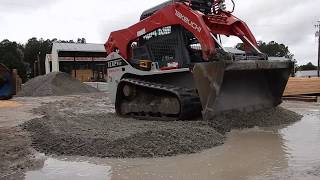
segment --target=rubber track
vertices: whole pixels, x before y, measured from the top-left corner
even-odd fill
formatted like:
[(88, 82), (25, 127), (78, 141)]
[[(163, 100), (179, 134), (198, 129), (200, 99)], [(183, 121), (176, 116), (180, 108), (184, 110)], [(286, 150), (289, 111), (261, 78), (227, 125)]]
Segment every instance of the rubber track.
[[(187, 120), (192, 119), (201, 115), (201, 111), (202, 109), (200, 99), (194, 89), (190, 89), (166, 84), (161, 84), (138, 79), (128, 78), (123, 78), (120, 83), (128, 83), (137, 86), (150, 89), (150, 91), (156, 90), (164, 92), (166, 92), (171, 95), (175, 95), (179, 100), (180, 104), (180, 112), (179, 116), (174, 118), (172, 117), (167, 117), (171, 120)], [(160, 119), (157, 117), (153, 117), (145, 116), (147, 117), (139, 116), (134, 116), (134, 117), (142, 119)], [(164, 117), (167, 115), (162, 115), (160, 116)]]

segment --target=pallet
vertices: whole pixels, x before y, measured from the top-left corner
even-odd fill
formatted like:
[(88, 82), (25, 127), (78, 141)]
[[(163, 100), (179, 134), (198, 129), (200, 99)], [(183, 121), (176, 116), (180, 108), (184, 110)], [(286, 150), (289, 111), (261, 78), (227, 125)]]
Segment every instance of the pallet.
[(290, 78), (286, 87), (284, 94), (284, 96), (294, 96), (309, 95), (313, 95), (320, 94), (320, 78)]
[(316, 102), (318, 101), (318, 97), (316, 96), (286, 96), (282, 98), (283, 100), (290, 101), (296, 101), (311, 102)]

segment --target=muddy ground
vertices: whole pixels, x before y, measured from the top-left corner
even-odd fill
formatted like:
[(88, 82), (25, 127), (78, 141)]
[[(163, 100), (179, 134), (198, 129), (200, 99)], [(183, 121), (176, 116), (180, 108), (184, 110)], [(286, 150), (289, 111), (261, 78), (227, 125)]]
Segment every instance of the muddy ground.
[[(261, 127), (293, 123), (299, 120), (301, 116), (293, 112), (281, 108), (271, 109), (251, 114), (241, 114), (225, 115), (216, 119), (216, 123), (209, 123), (198, 120), (184, 122), (180, 121), (168, 122), (146, 121), (118, 117), (114, 114), (114, 110), (107, 93), (95, 93), (70, 96), (56, 98), (58, 101), (51, 101), (46, 100), (46, 103), (36, 107), (33, 111), (35, 117), (40, 115), (41, 117), (35, 118), (9, 130), (0, 129), (0, 145), (2, 154), (0, 154), (5, 163), (0, 164), (1, 177), (12, 172), (22, 171), (36, 165), (32, 156), (32, 147), (38, 151), (50, 155), (76, 155), (94, 157), (112, 157), (121, 158), (154, 157), (172, 156), (180, 154), (186, 154), (198, 152), (223, 144), (225, 139), (225, 133), (234, 128), (243, 128), (257, 126)], [(32, 99), (24, 98), (17, 99), (24, 104)], [(12, 110), (12, 116), (15, 116), (15, 110)], [(223, 123), (226, 120), (231, 123)], [(6, 154), (2, 152), (11, 152)]]

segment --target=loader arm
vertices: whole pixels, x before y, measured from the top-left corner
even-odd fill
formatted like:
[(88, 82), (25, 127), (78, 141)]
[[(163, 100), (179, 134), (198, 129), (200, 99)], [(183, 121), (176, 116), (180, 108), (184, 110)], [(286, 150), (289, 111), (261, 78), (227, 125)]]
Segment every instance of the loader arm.
[(201, 45), (202, 55), (204, 60), (209, 60), (209, 58), (216, 54), (216, 43), (212, 36), (217, 34), (229, 36), (238, 36), (244, 43), (246, 48), (249, 50), (250, 48), (259, 52), (257, 49), (257, 43), (255, 38), (246, 24), (234, 16), (227, 12), (221, 12), (218, 14), (206, 15), (198, 11), (193, 10), (187, 3), (181, 2), (174, 2), (154, 13), (154, 14), (149, 17), (126, 29), (116, 31), (111, 33), (108, 40), (105, 45), (108, 54), (117, 50), (125, 59), (131, 59), (131, 48), (130, 44), (138, 39), (138, 38), (159, 28), (175, 25), (180, 25), (192, 33), (198, 40)]

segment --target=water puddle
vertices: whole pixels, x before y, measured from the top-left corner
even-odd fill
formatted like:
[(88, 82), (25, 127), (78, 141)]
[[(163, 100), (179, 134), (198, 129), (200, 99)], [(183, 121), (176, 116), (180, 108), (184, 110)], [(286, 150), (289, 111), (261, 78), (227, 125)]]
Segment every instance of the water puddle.
[(228, 136), (226, 143), (222, 146), (217, 147), (197, 154), (184, 155), (173, 157), (150, 159), (107, 159), (76, 157), (69, 157), (66, 159), (58, 160), (50, 158), (46, 161), (43, 169), (36, 171), (29, 172), (25, 175), (27, 180), (48, 179), (110, 179), (123, 180), (127, 179), (134, 180), (165, 180), (169, 179), (198, 180), (210, 180), (214, 179), (225, 180), (241, 180), (280, 179), (305, 179), (307, 180), (320, 179), (320, 106), (313, 104), (300, 104), (302, 105), (293, 104), (291, 108), (305, 116), (301, 121), (287, 127), (259, 128), (232, 131)]
[(86, 180), (90, 179), (95, 180), (107, 180), (111, 179), (111, 167), (109, 166), (105, 166), (92, 164), (87, 162), (70, 162), (49, 158), (44, 162), (44, 167), (40, 170), (27, 172), (25, 178), (27, 180), (66, 180), (64, 179), (73, 180)]

